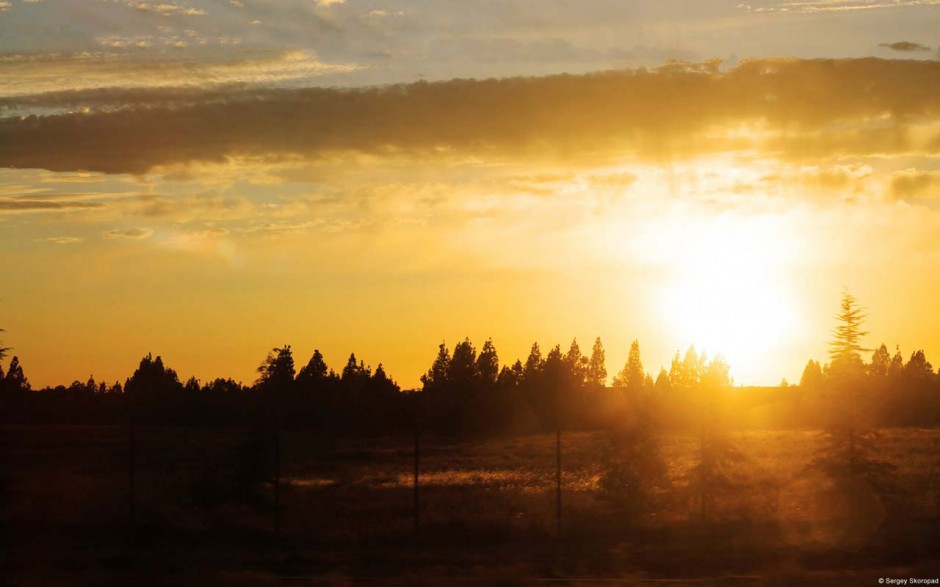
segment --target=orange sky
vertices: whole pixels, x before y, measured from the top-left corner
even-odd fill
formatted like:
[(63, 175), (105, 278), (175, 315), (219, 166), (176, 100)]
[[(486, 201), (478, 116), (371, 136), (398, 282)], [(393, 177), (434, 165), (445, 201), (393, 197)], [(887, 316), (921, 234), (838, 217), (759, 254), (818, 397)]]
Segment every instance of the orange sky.
[[(302, 364), (317, 347), (337, 370), (352, 351), (374, 367), (380, 362), (405, 387), (415, 386), (443, 338), (451, 345), (468, 336), (479, 346), (491, 335), (504, 364), (524, 357), (534, 340), (545, 348), (577, 338), (585, 350), (601, 335), (611, 376), (624, 364), (630, 340), (639, 338), (646, 368), (654, 373), (688, 344), (726, 356), (740, 385), (797, 381), (807, 358), (823, 359), (841, 289), (846, 286), (869, 311), (869, 342), (940, 357), (940, 312), (936, 312), (940, 255), (940, 65), (921, 27), (938, 20), (935, 8), (919, 5), (837, 18), (826, 2), (801, 15), (781, 15), (773, 2), (732, 10), (742, 36), (735, 60), (662, 65), (670, 48), (610, 68), (611, 46), (579, 52), (579, 66), (511, 59), (476, 72), (492, 46), (474, 45), (481, 61), (471, 67), (428, 41), (424, 63), (435, 77), (499, 77), (375, 87), (368, 83), (410, 82), (421, 65), (404, 50), (418, 38), (377, 21), (408, 17), (411, 5), (370, 7), (333, 55), (293, 39), (281, 44), (245, 33), (290, 16), (287, 9), (244, 23), (196, 2), (152, 11), (115, 4), (75, 25), (97, 50), (82, 49), (83, 38), (48, 38), (44, 49), (9, 34), (0, 48), (0, 201), (0, 252), (6, 277), (0, 291), (0, 326), (35, 387), (88, 378), (124, 380), (148, 351), (162, 356), (185, 377), (231, 376), (249, 382), (269, 348), (289, 342)], [(820, 59), (768, 58), (759, 38), (777, 39), (797, 19), (839, 37), (854, 24), (884, 22), (868, 44), (877, 59), (820, 48)], [(687, 37), (699, 43), (689, 58), (720, 56), (729, 49), (706, 35), (726, 8), (703, 2)], [(506, 30), (517, 43), (560, 38), (585, 48), (600, 25), (586, 16), (580, 27)], [(40, 5), (13, 4), (0, 17), (0, 30), (39, 16)], [(380, 63), (361, 58), (380, 35), (403, 53)], [(351, 1), (316, 7), (318, 18), (353, 18)], [(408, 30), (440, 35), (449, 27), (425, 13)], [(127, 34), (104, 36), (106, 16), (119, 22)], [(781, 40), (778, 55), (814, 56)], [(670, 16), (639, 11), (650, 23)], [(900, 49), (874, 39), (912, 42)]]

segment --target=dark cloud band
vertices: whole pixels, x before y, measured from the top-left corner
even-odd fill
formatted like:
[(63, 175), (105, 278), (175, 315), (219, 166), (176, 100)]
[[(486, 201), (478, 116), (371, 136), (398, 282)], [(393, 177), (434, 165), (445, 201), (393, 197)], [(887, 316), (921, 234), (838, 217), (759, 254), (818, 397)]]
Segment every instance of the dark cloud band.
[(760, 130), (760, 147), (788, 157), (899, 152), (913, 148), (910, 129), (918, 123), (935, 121), (940, 107), (940, 62), (866, 59), (858, 60), (754, 60), (723, 72), (716, 63), (672, 65), (657, 69), (480, 81), (461, 80), (364, 89), (251, 90), (206, 93), (199, 101), (190, 94), (185, 103), (111, 89), (111, 103), (123, 101), (122, 109), (0, 120), (0, 166), (72, 170), (143, 173), (157, 166), (212, 161), (241, 156), (276, 157), (286, 156), (317, 157), (337, 152), (432, 156), (479, 154), (503, 157), (552, 156), (571, 161), (600, 153), (632, 153), (638, 157), (671, 157), (755, 147), (754, 139), (722, 131), (748, 124)]

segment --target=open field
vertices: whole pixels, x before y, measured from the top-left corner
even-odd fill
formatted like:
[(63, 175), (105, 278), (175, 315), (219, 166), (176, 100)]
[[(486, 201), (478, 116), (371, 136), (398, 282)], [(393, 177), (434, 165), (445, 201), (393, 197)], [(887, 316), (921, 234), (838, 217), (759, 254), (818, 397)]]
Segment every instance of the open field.
[(269, 437), (242, 430), (183, 428), (142, 428), (137, 431), (135, 462), (135, 545), (132, 549), (128, 497), (128, 430), (120, 427), (11, 427), (2, 429), (3, 574), (22, 584), (68, 583), (77, 576), (93, 582), (165, 577), (167, 583), (217, 581), (255, 583), (292, 575), (340, 583), (352, 576), (434, 584), (451, 575), (514, 584), (540, 578), (613, 578), (635, 581), (650, 578), (743, 584), (875, 584), (878, 577), (937, 576), (940, 547), (940, 430), (884, 429), (878, 442), (878, 457), (895, 465), (889, 497), (839, 493), (826, 479), (805, 469), (820, 441), (813, 431), (747, 431), (729, 437), (748, 458), (738, 469), (739, 484), (728, 492), (721, 515), (706, 525), (699, 522), (682, 489), (698, 443), (695, 437), (666, 433), (661, 441), (670, 481), (669, 500), (641, 525), (623, 523), (605, 498), (599, 482), (608, 468), (610, 444), (607, 432), (564, 434), (562, 537), (556, 538), (554, 435), (460, 442), (423, 437), (420, 456), (419, 533), (415, 538), (413, 514), (413, 438), (357, 442), (330, 440), (302, 431), (285, 431), (281, 437), (281, 537), (274, 536), (273, 445)]

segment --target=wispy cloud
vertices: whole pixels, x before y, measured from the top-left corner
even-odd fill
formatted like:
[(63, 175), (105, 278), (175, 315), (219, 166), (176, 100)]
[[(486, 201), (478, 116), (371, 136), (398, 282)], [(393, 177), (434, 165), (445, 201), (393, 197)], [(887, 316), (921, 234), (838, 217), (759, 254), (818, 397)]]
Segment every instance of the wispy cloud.
[(0, 201), (0, 213), (7, 212), (21, 212), (25, 213), (34, 212), (51, 212), (73, 210), (83, 210), (99, 208), (103, 207), (103, 204), (95, 202), (85, 202), (23, 199), (5, 199)]
[(756, 6), (746, 3), (738, 4), (739, 8), (754, 12), (800, 13), (804, 14), (884, 9), (936, 5), (940, 4), (940, 0), (808, 0), (802, 1), (775, 2), (768, 6)]
[[(313, 52), (301, 50), (254, 53), (243, 53), (238, 56), (196, 60), (184, 58), (172, 59), (165, 56), (135, 57), (122, 54), (104, 52), (63, 55), (51, 53), (0, 55), (0, 97), (31, 95), (49, 92), (75, 91), (114, 87), (127, 88), (208, 87), (235, 83), (252, 84), (272, 83), (354, 71), (359, 67), (354, 64), (334, 64), (322, 62)], [(99, 40), (106, 44), (126, 46), (153, 43), (174, 45), (190, 42), (181, 38), (172, 37), (161, 39), (145, 36), (141, 37), (106, 37)], [(219, 45), (238, 44), (237, 39), (227, 39), (213, 41)]]
[(139, 240), (146, 239), (152, 236), (154, 232), (152, 229), (143, 227), (132, 227), (134, 228), (122, 229), (114, 229), (103, 232), (102, 237), (109, 240), (120, 239), (126, 239)]
[(898, 199), (909, 200), (940, 200), (940, 171), (935, 171), (915, 169), (908, 169), (896, 173), (891, 180), (890, 187), (892, 196)]
[(122, 4), (137, 11), (154, 13), (164, 16), (174, 16), (178, 15), (191, 16), (204, 16), (208, 13), (204, 10), (185, 5), (172, 3), (165, 0), (152, 1), (140, 0), (112, 0), (113, 3)]
[(40, 243), (47, 243), (61, 245), (71, 245), (83, 243), (85, 239), (83, 237), (67, 236), (56, 236), (50, 237), (36, 239), (35, 242)]
[(898, 41), (900, 42), (882, 43), (878, 46), (901, 52), (921, 52), (930, 51), (930, 48), (919, 43), (907, 41)]
[(210, 46), (233, 47), (240, 45), (242, 41), (241, 37), (231, 36), (212, 36), (200, 34), (194, 31), (189, 30), (181, 34), (153, 35), (152, 34), (128, 36), (111, 34), (96, 37), (95, 41), (104, 48), (113, 49), (125, 49), (129, 48), (146, 49), (157, 47), (183, 48), (191, 46), (205, 47)]

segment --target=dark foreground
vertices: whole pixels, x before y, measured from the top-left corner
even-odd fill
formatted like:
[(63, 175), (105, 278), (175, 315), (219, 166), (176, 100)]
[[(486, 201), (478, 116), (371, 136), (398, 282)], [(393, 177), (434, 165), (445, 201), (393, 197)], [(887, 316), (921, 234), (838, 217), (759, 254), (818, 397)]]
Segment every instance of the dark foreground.
[(749, 459), (740, 466), (744, 482), (730, 489), (714, 518), (702, 522), (682, 491), (696, 439), (681, 435), (666, 435), (662, 441), (672, 489), (669, 498), (640, 523), (626, 523), (601, 488), (610, 453), (605, 433), (574, 433), (563, 436), (562, 531), (557, 535), (554, 436), (536, 436), (476, 442), (422, 438), (417, 535), (415, 531), (413, 438), (354, 441), (327, 440), (303, 431), (285, 431), (280, 439), (280, 519), (275, 519), (275, 446), (270, 436), (245, 430), (162, 428), (139, 428), (135, 439), (133, 525), (131, 521), (128, 430), (121, 427), (11, 427), (2, 429), (2, 524), (0, 574), (8, 585), (122, 584), (249, 584), (287, 582), (322, 584), (592, 584), (600, 580), (626, 584), (713, 585), (879, 585), (878, 578), (940, 578), (940, 433), (930, 430), (886, 430), (878, 443), (882, 458), (896, 465), (890, 498), (844, 492), (804, 468), (819, 440), (813, 432), (742, 432), (731, 437)]

